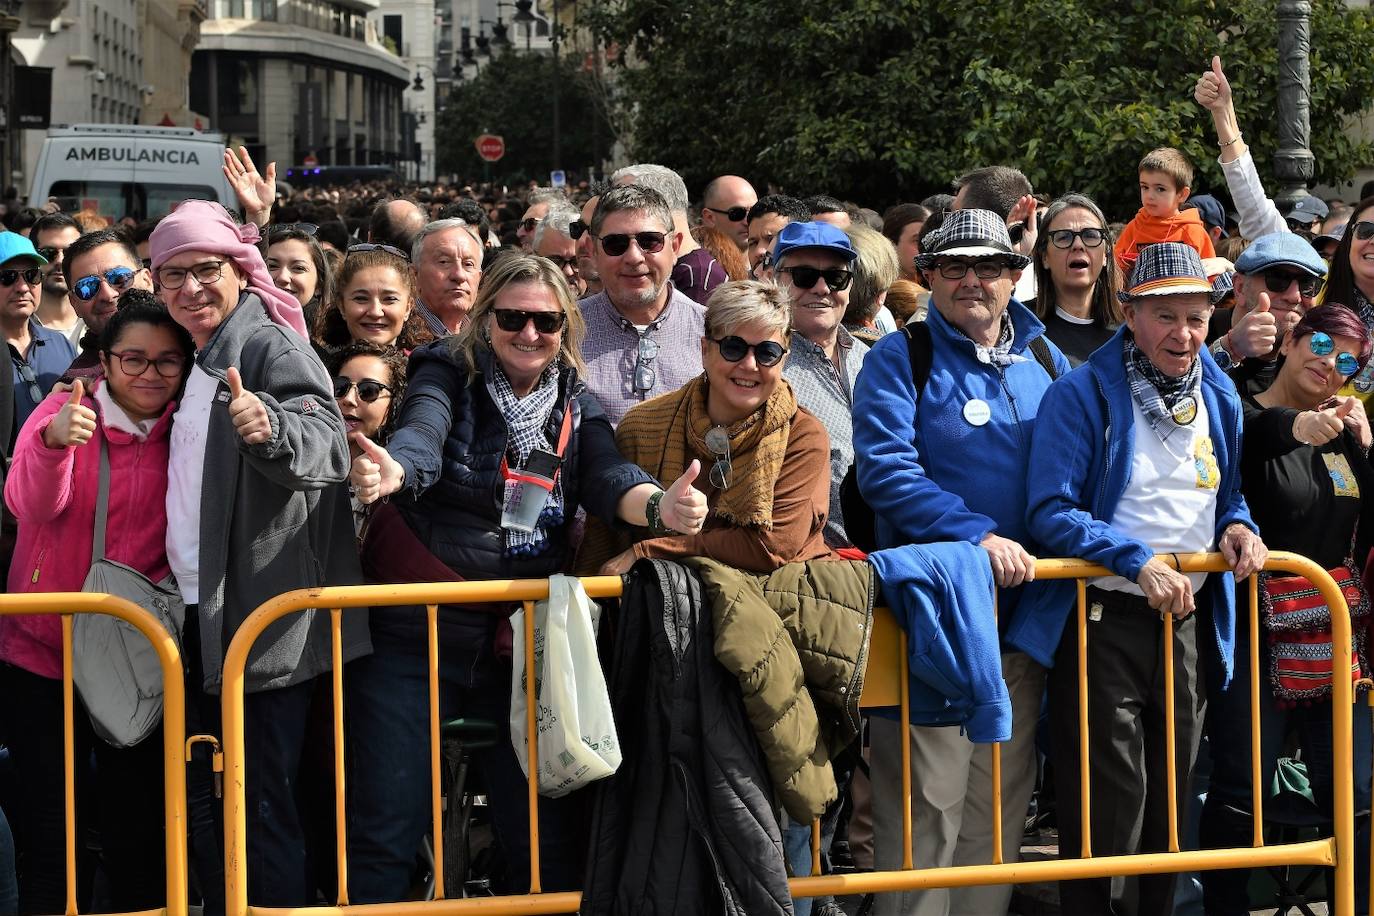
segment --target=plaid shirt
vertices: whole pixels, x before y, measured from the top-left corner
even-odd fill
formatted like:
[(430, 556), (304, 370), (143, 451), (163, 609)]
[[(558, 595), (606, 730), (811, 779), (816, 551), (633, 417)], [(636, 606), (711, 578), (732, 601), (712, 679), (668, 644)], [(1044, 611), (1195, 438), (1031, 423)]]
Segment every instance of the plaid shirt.
[(429, 330), (438, 338), (449, 337), (452, 333), (434, 313), (421, 301), (416, 299), (415, 309), (418, 313)]
[(852, 547), (845, 530), (839, 495), (841, 482), (854, 459), (852, 435), (853, 386), (869, 348), (842, 326), (839, 331), (840, 368), (835, 364), (821, 347), (794, 331), (792, 335), (783, 375), (792, 387), (800, 405), (819, 419), (830, 436), (830, 504), (823, 535), (827, 545), (833, 547)]
[(613, 426), (617, 425), (630, 408), (647, 399), (677, 390), (702, 372), (700, 341), (704, 334), (705, 308), (684, 295), (669, 284), (670, 296), (666, 307), (644, 332), (644, 336), (658, 345), (656, 356), (646, 362), (655, 379), (648, 391), (635, 391), (633, 383), (639, 351), (640, 331), (616, 310), (604, 292), (582, 300), (578, 303), (587, 326), (581, 354), (587, 366), (586, 385), (605, 410)]

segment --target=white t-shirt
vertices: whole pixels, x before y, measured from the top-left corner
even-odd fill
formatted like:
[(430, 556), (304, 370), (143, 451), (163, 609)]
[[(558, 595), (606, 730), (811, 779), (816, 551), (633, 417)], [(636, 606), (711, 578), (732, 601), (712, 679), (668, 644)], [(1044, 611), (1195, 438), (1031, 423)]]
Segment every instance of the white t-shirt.
[[(1112, 527), (1150, 546), (1157, 553), (1188, 553), (1213, 551), (1217, 496), (1221, 477), (1210, 433), (1207, 410), (1199, 392), (1196, 419), (1163, 442), (1151, 428), (1139, 405), (1132, 399), (1135, 429), (1135, 445), (1130, 480), (1111, 520)], [(1092, 582), (1098, 588), (1144, 595), (1140, 586), (1117, 575)], [(1207, 573), (1188, 574), (1194, 593), (1201, 588)]]
[(183, 598), (188, 605), (199, 603), (199, 576), (201, 500), (210, 413), (220, 383), (194, 363), (188, 377), (183, 397), (175, 413), (171, 434), (166, 512), (168, 521), (166, 546), (169, 564)]

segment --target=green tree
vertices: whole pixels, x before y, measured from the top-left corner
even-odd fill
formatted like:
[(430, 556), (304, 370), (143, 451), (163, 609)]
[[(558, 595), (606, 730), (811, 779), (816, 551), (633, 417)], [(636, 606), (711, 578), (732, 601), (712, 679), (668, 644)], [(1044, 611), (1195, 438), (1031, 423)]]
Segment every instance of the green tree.
[[(494, 179), (511, 183), (532, 179), (547, 183), (550, 169), (581, 169), (596, 160), (609, 144), (610, 131), (594, 98), (589, 76), (580, 70), (580, 62), (563, 57), (557, 63), (548, 55), (525, 55), (513, 50), (495, 55), (475, 78), (456, 85), (440, 115), (436, 131), (439, 170), (471, 178), (482, 175), (484, 165), (473, 144), (478, 135), (488, 132), (504, 137), (506, 155), (490, 168)], [(561, 162), (553, 162), (553, 93), (556, 86), (559, 94)]]
[[(946, 189), (952, 177), (971, 167), (1002, 162), (1020, 167), (1038, 188), (1054, 194), (1076, 189), (1097, 198), (1109, 212), (1127, 217), (1137, 208), (1135, 166), (1148, 149), (1167, 144), (1186, 150), (1199, 169), (1198, 188), (1224, 188), (1209, 116), (1192, 100), (1193, 85), (1214, 54), (1221, 55), (1235, 90), (1240, 121), (1264, 179), (1272, 183), (1271, 156), (1277, 145), (1277, 20), (1274, 0), (972, 0), (853, 0), (844, 4), (803, 0), (609, 0), (588, 16), (605, 46), (617, 50), (622, 102), (633, 112), (632, 157), (672, 164), (696, 190), (717, 173), (734, 172), (802, 194), (825, 192), (877, 206)], [(1348, 9), (1342, 0), (1314, 0), (1312, 23), (1312, 139), (1318, 182), (1347, 179), (1372, 151), (1343, 132), (1349, 116), (1367, 110), (1374, 95), (1374, 23), (1369, 10)]]

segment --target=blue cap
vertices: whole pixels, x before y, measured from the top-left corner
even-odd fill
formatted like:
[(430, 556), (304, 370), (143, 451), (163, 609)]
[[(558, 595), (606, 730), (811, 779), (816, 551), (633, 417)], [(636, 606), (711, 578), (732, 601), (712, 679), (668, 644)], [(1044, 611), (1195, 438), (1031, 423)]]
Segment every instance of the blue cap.
[(830, 251), (851, 262), (858, 256), (848, 236), (843, 230), (829, 223), (816, 221), (810, 222), (792, 222), (783, 227), (777, 234), (773, 254), (773, 262), (777, 263), (788, 253), (801, 249), (822, 249)]
[(1226, 238), (1225, 225), (1226, 227), (1225, 211), (1221, 204), (1213, 195), (1197, 195), (1189, 198), (1185, 207), (1191, 206), (1198, 210), (1202, 220), (1208, 227), (1221, 229), (1221, 236)]
[(1235, 268), (1238, 273), (1246, 275), (1254, 274), (1278, 266), (1288, 266), (1296, 268), (1314, 277), (1322, 277), (1327, 273), (1327, 267), (1310, 243), (1299, 235), (1283, 231), (1266, 234), (1255, 240), (1235, 261)]
[(36, 251), (30, 239), (11, 231), (0, 232), (0, 265), (16, 258), (25, 257), (40, 265), (45, 265), (49, 262)]
[(1285, 218), (1299, 221), (1305, 224), (1309, 224), (1318, 220), (1325, 220), (1329, 213), (1329, 209), (1325, 202), (1318, 198), (1311, 195), (1307, 195), (1299, 199), (1288, 213)]

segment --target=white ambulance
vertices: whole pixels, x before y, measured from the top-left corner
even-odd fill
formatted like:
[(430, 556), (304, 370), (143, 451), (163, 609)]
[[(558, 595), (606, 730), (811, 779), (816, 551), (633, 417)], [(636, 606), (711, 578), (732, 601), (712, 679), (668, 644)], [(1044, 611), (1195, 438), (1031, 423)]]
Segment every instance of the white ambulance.
[(198, 131), (192, 128), (104, 124), (83, 124), (49, 129), (34, 174), (28, 201), (38, 207), (53, 197), (64, 212), (93, 211), (114, 221), (127, 215), (139, 219), (164, 216), (176, 202), (189, 198), (217, 200), (232, 211), (239, 207), (236, 196), (222, 173), (224, 146), (223, 134)]

